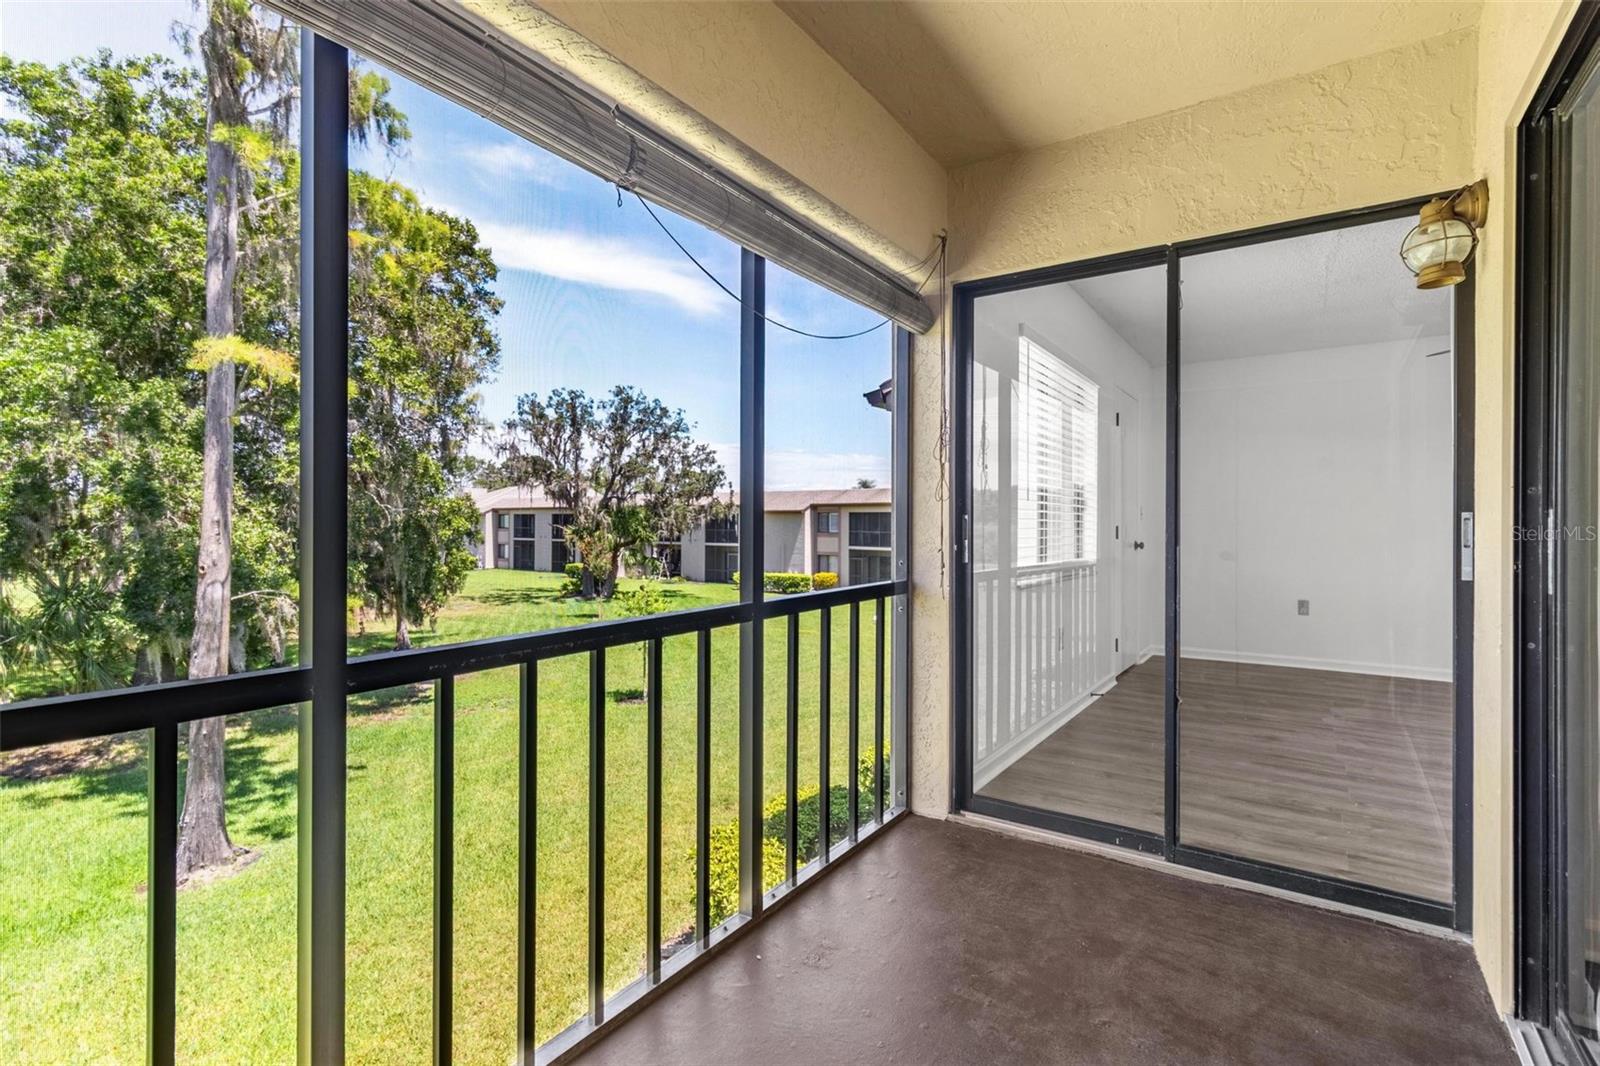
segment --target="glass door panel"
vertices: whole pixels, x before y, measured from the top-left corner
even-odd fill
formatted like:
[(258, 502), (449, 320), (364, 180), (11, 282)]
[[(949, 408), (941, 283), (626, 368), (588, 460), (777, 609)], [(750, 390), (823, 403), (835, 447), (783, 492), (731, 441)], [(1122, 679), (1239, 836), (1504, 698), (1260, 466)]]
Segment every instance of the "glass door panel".
[(1558, 1006), (1579, 1038), (1595, 1041), (1600, 979), (1600, 852), (1595, 847), (1600, 828), (1600, 550), (1600, 330), (1600, 242), (1600, 99), (1600, 75), (1592, 66), (1586, 84), (1578, 89), (1561, 119), (1570, 161), (1565, 300), (1564, 369), (1557, 391), (1560, 455), (1557, 481), (1558, 549), (1556, 697), (1565, 734), (1565, 928), (1558, 933), (1564, 966), (1558, 978)]
[(1452, 657), (1454, 408), (1451, 294), (1416, 290), (1395, 252), (1414, 217), (1409, 217), (1188, 256), (1181, 261), (1180, 458), (1179, 844), (1438, 902), (1452, 899), (1453, 662)]
[(972, 382), (968, 422), (971, 444), (971, 768), (973, 796), (1157, 835), (1164, 825), (1163, 604), (1166, 369), (1165, 267), (1155, 266), (979, 297), (974, 301)]

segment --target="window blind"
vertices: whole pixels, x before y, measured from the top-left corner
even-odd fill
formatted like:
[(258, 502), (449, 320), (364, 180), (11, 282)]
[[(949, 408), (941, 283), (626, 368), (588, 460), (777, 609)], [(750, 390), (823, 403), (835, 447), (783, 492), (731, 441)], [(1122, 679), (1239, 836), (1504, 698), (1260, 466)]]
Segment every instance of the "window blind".
[(1095, 561), (1097, 553), (1098, 437), (1098, 385), (1023, 332), (1018, 339), (1019, 426), (1016, 431), (1018, 503), (1017, 528), (1018, 563), (1023, 566)]
[(918, 333), (928, 331), (936, 317), (913, 283), (829, 239), (771, 199), (708, 164), (600, 96), (563, 79), (459, 5), (438, 0), (264, 0), (286, 17), (444, 96), (598, 176), (702, 224), (791, 271), (867, 307)]

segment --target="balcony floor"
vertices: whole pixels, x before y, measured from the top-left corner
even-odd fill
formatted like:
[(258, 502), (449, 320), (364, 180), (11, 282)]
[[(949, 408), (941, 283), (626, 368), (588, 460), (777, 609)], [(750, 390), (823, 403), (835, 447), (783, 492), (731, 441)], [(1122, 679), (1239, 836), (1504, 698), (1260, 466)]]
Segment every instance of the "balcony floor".
[(974, 1063), (1307, 1063), (1466, 1064), (1515, 1062), (1512, 1046), (1487, 994), (1469, 946), (1287, 901), (954, 823), (908, 817), (581, 1055), (584, 1066), (605, 1064)]

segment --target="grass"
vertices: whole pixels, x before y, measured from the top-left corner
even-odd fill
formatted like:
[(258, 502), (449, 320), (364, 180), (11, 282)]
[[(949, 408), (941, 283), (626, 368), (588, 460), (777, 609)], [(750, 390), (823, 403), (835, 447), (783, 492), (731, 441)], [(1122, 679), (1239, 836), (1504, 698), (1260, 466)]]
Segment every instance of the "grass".
[[(143, 1057), (145, 937), (145, 776), (142, 747), (124, 743), (91, 769), (29, 781), (0, 780), (0, 1047), (7, 1063), (132, 1062)], [(281, 708), (231, 720), (228, 745), (229, 821), (234, 842), (257, 853), (254, 863), (225, 878), (179, 892), (178, 1057), (188, 1062), (277, 1063), (293, 1060), (295, 1039), (296, 717)], [(434, 716), (429, 691), (414, 688), (353, 699), (348, 742), (347, 1045), (352, 1064), (423, 1061), (430, 1046)], [(507, 669), (465, 676), (457, 681), (455, 844), (455, 1044), (458, 1063), (506, 1063), (514, 1042), (517, 762), (517, 674)], [(538, 675), (536, 1032), (546, 1040), (583, 1012), (587, 945), (588, 781), (587, 658), (574, 657), (542, 663)], [(615, 991), (642, 971), (644, 947), (644, 706), (629, 693), (642, 685), (642, 654), (637, 646), (608, 653), (606, 727), (606, 986)], [(669, 938), (693, 920), (694, 636), (668, 639), (664, 649), (664, 932)], [(481, 570), (432, 627), (412, 634), (421, 646), (594, 620), (607, 607), (557, 598), (558, 576)], [(713, 634), (713, 823), (735, 819), (738, 633), (730, 627)], [(785, 623), (766, 631), (765, 795), (783, 795), (785, 737)], [(818, 778), (819, 615), (801, 618), (799, 767), (802, 788)], [(831, 775), (846, 781), (848, 610), (834, 612)], [(670, 610), (732, 601), (733, 587), (685, 583), (668, 586)], [(862, 746), (871, 744), (872, 607), (862, 607)], [(350, 642), (355, 653), (386, 649), (390, 633), (373, 628)]]

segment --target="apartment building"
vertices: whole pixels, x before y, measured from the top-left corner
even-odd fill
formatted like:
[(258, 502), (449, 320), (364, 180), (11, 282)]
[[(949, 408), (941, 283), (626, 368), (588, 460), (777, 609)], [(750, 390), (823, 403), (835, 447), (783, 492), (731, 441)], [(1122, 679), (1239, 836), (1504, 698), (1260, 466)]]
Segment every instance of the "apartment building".
[[(841, 585), (891, 580), (891, 490), (887, 487), (781, 490), (764, 494), (764, 535), (766, 568), (770, 571), (837, 574)], [(557, 571), (576, 557), (563, 536), (571, 515), (541, 491), (512, 487), (473, 492), (482, 517), (481, 537), (476, 547), (481, 567)], [(655, 554), (667, 574), (695, 581), (730, 582), (739, 568), (737, 515), (731, 515), (695, 525), (680, 538), (659, 542)]]

